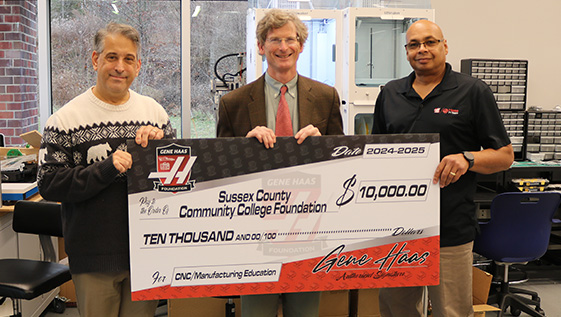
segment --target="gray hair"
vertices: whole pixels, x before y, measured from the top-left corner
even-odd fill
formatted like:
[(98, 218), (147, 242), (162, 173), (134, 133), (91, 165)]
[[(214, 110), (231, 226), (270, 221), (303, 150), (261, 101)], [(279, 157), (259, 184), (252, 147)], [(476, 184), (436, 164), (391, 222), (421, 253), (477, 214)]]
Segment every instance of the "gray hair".
[(103, 29), (98, 30), (94, 38), (94, 50), (98, 53), (102, 53), (104, 49), (105, 39), (108, 35), (113, 34), (119, 34), (127, 38), (132, 41), (135, 45), (137, 49), (137, 59), (141, 58), (140, 57), (140, 51), (141, 47), (140, 40), (140, 35), (138, 31), (133, 27), (129, 25), (110, 22)]

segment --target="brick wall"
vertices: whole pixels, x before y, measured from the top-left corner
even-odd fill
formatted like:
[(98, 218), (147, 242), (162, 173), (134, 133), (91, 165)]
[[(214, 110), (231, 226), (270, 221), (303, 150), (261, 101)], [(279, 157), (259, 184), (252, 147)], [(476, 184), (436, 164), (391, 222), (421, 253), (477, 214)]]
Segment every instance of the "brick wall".
[(39, 129), (37, 61), (37, 0), (0, 0), (0, 133), (4, 133), (6, 146), (17, 146), (25, 144), (24, 140), (19, 137), (20, 134), (33, 130)]

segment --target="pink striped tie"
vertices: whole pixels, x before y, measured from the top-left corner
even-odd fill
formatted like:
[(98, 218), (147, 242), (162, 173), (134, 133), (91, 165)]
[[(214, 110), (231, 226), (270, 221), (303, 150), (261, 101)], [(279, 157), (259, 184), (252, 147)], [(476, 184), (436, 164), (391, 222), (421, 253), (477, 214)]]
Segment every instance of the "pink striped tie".
[(290, 113), (287, 102), (285, 96), (286, 91), (289, 89), (284, 84), (281, 88), (281, 93), (277, 112), (276, 119), (275, 128), (275, 132), (276, 136), (293, 136), (293, 131)]

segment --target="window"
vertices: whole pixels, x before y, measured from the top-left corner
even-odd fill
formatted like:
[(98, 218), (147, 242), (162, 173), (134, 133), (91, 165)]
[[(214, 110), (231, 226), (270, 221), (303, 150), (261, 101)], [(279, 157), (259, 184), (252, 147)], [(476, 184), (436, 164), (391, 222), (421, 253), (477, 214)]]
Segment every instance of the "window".
[[(93, 48), (93, 37), (96, 31), (111, 21), (129, 24), (137, 28), (141, 33), (142, 47), (141, 53), (142, 65), (140, 74), (131, 87), (135, 91), (154, 98), (165, 107), (180, 138), (215, 138), (218, 102), (220, 97), (229, 89), (212, 89), (221, 83), (215, 73), (222, 77), (237, 73), (240, 81), (245, 84), (245, 59), (227, 55), (244, 54), (246, 47), (246, 25), (248, 1), (126, 0), (50, 0), (45, 10), (50, 16), (45, 23), (51, 32), (43, 36), (49, 40), (51, 69), (40, 70), (50, 76), (50, 82), (43, 82), (42, 87), (50, 87), (50, 99), (46, 93), (40, 99), (52, 101), (50, 112), (41, 111), (41, 122), (45, 122), (49, 114), (57, 110), (70, 100), (95, 84), (96, 75), (91, 65), (91, 55)], [(182, 47), (188, 47), (190, 42), (190, 49), (182, 51)], [(48, 57), (41, 64), (48, 63)], [(190, 24), (181, 26), (182, 22)]]
[(248, 1), (191, 1), (191, 68), (191, 110), (192, 114), (191, 127), (191, 138), (212, 138), (216, 136), (216, 123), (219, 98), (229, 90), (213, 89), (213, 86), (223, 85), (221, 81), (215, 76), (215, 64), (217, 76), (231, 78), (235, 73), (242, 72), (245, 67), (235, 55), (246, 51), (246, 21), (248, 6)]
[(355, 85), (365, 87), (378, 87), (393, 79), (407, 76), (412, 70), (406, 58), (406, 55), (403, 47), (406, 43), (405, 35), (409, 25), (419, 19), (408, 18), (401, 20), (393, 20), (383, 19), (379, 17), (356, 17), (355, 72)]
[(154, 1), (144, 0), (50, 0), (50, 25), (52, 112), (57, 110), (70, 100), (95, 84), (96, 76), (91, 63), (91, 56), (93, 48), (93, 37), (96, 31), (111, 21), (129, 24), (136, 28), (141, 34), (141, 53), (142, 67), (139, 75), (130, 88), (141, 94), (151, 96), (165, 108), (178, 135), (181, 136), (182, 119), (181, 66), (181, 0)]

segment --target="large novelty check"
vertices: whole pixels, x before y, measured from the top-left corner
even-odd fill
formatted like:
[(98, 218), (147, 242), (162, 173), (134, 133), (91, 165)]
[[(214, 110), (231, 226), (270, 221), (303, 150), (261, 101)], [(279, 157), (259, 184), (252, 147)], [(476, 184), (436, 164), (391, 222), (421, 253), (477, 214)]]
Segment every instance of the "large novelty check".
[(411, 135), (326, 136), (309, 138), (299, 146), (293, 138), (278, 138), (274, 148), (267, 149), (254, 138), (187, 139), (151, 141), (147, 149), (128, 142), (134, 163), (128, 174), (132, 292), (134, 300), (197, 297), (365, 288), (393, 287), (437, 284), (439, 275), (439, 186), (432, 184), (432, 177), (439, 160), (438, 134)]

